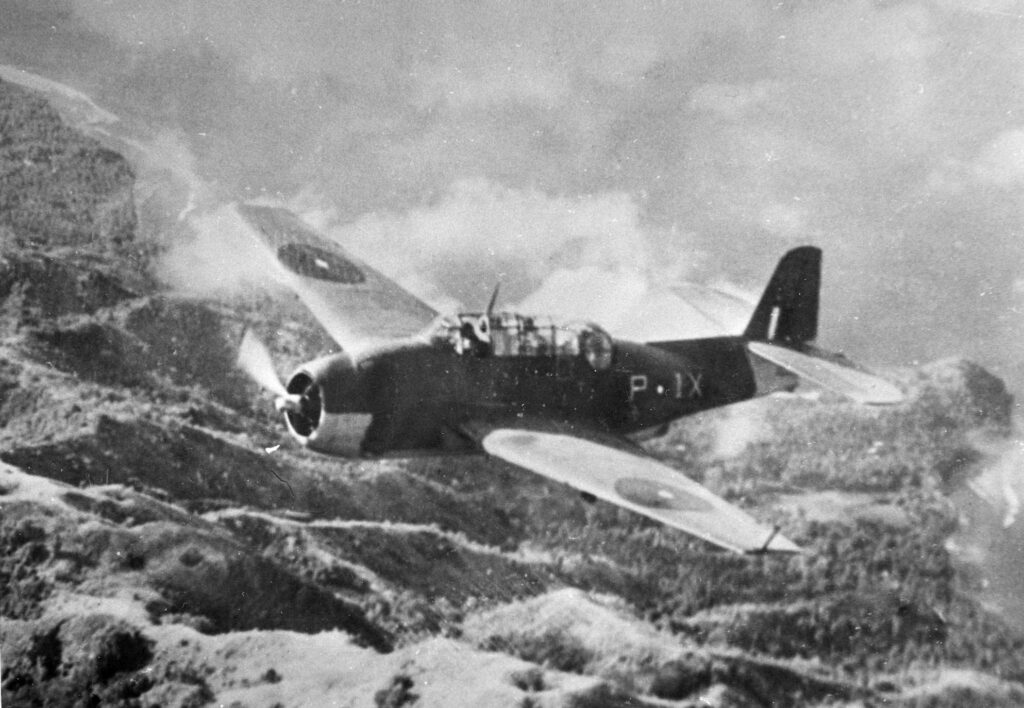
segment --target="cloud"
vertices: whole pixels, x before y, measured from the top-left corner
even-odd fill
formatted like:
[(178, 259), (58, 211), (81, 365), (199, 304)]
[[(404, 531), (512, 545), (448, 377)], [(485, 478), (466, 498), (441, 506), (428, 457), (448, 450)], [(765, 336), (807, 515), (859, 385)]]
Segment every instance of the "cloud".
[(589, 66), (590, 72), (600, 80), (613, 85), (628, 87), (643, 79), (645, 74), (656, 67), (663, 55), (663, 50), (653, 39), (641, 35), (616, 38), (605, 42), (597, 56)]
[(690, 93), (690, 105), (693, 110), (707, 110), (729, 119), (739, 119), (749, 114), (752, 110), (765, 103), (768, 98), (779, 90), (780, 85), (777, 81), (762, 80), (749, 84), (735, 84), (709, 83), (697, 87)]
[(518, 306), (521, 311), (553, 315), (564, 319), (595, 322), (617, 337), (635, 341), (661, 341), (740, 334), (749, 317), (754, 305), (744, 306), (710, 287), (669, 281), (677, 287), (668, 287), (663, 279), (639, 271), (618, 267), (583, 266), (575, 269), (558, 269), (548, 276), (536, 291), (527, 296)]
[(974, 174), (981, 182), (1001, 187), (1018, 186), (1024, 184), (1024, 128), (1016, 128), (1004, 132), (999, 135), (984, 148), (974, 164)]
[(1024, 18), (1024, 13), (1021, 12), (1018, 0), (941, 0), (940, 5), (949, 9), (977, 14), (1020, 19)]
[(817, 3), (792, 14), (778, 38), (788, 46), (785, 50), (787, 66), (804, 74), (834, 75), (863, 68), (874, 62), (896, 62), (901, 72), (919, 70), (919, 62), (930, 59), (942, 46), (938, 25), (941, 19), (926, 3), (904, 2), (881, 4), (860, 0), (849, 2), (835, 2)]
[(970, 564), (983, 581), (979, 599), (1020, 628), (1024, 628), (1024, 604), (1019, 591), (1024, 574), (1024, 559), (1020, 551), (1024, 538), (1024, 520), (1020, 513), (1020, 504), (1024, 494), (1024, 439), (1018, 438), (980, 446), (985, 454), (981, 471), (967, 483), (966, 487), (954, 492), (963, 519), (960, 527), (948, 544), (954, 558)]
[(105, 35), (140, 52), (209, 51), (234, 58), (251, 80), (270, 79), (283, 82), (326, 71), (350, 81), (377, 86), (385, 78), (377, 68), (394, 59), (389, 55), (408, 33), (387, 30), (398, 29), (400, 18), (384, 6), (372, 7), (354, 3), (334, 8), (321, 0), (298, 0), (289, 3), (267, 2), (236, 3), (195, 0), (168, 3), (157, 0), (109, 0), (100, 4), (84, 0), (70, 0), (69, 5), (76, 18), (88, 29)]
[(570, 90), (565, 77), (549, 70), (517, 67), (510, 64), (496, 64), (469, 70), (452, 66), (428, 72), (418, 85), (420, 95), (413, 100), (421, 107), (427, 108), (437, 103), (443, 103), (458, 110), (481, 109), (505, 103), (521, 103), (536, 105), (542, 108), (550, 108), (562, 102)]
[[(640, 225), (638, 204), (628, 194), (617, 192), (575, 197), (551, 196), (535, 189), (515, 190), (481, 178), (456, 181), (436, 203), (398, 213), (374, 212), (349, 223), (332, 225), (322, 212), (317, 217), (335, 240), (404, 283), (432, 283), (433, 288), (471, 307), (484, 302), (497, 282), (502, 282), (505, 297), (513, 301), (532, 291), (554, 270), (564, 267), (600, 266), (645, 273), (654, 266), (648, 235)], [(300, 201), (292, 205), (307, 214), (309, 208)]]
[(708, 417), (713, 425), (713, 439), (712, 454), (717, 458), (730, 459), (738, 456), (751, 444), (770, 439), (774, 433), (766, 418), (764, 409), (749, 405), (728, 406), (713, 417)]
[(190, 214), (175, 240), (161, 256), (155, 267), (158, 277), (173, 290), (188, 294), (208, 297), (231, 296), (245, 291), (254, 292), (263, 290), (274, 283), (279, 290), (282, 286), (280, 271), (272, 255), (253, 236), (249, 227), (232, 205), (224, 205), (211, 211)]
[(761, 213), (761, 223), (764, 229), (771, 233), (793, 241), (798, 241), (806, 238), (808, 234), (806, 210), (800, 205), (798, 196), (795, 203), (788, 203), (774, 202), (765, 207)]

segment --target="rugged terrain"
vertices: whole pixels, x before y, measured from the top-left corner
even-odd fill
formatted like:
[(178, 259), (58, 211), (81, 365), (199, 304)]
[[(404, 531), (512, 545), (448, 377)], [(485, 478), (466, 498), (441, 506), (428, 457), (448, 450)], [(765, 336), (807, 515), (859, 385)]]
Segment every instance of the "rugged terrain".
[(949, 360), (895, 373), (910, 400), (895, 409), (864, 409), (823, 396), (775, 396), (681, 422), (648, 449), (785, 532), (808, 550), (802, 557), (736, 557), (605, 504), (587, 505), (572, 491), (491, 460), (340, 461), (310, 454), (285, 440), (266, 397), (234, 367), (236, 345), (247, 325), (258, 329), (283, 367), (330, 349), (331, 343), (293, 300), (271, 292), (204, 300), (163, 290), (151, 267), (168, 240), (142, 238), (133, 168), (122, 156), (67, 127), (44, 100), (0, 82), (0, 562), (4, 705), (415, 705), (576, 706), (659, 705), (1024, 705), (1024, 634), (980, 594), (986, 578), (950, 551), (961, 513), (954, 502), (1012, 435), (1011, 399), (1000, 381), (969, 361)]

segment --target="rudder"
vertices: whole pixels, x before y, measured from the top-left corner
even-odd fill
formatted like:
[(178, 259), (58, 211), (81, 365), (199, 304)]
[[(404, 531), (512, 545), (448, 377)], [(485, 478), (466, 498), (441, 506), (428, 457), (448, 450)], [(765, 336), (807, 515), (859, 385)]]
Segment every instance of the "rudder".
[(780, 260), (744, 332), (744, 336), (749, 340), (768, 342), (791, 347), (799, 347), (806, 342), (814, 340), (817, 335), (822, 252), (818, 247), (802, 246), (787, 252)]

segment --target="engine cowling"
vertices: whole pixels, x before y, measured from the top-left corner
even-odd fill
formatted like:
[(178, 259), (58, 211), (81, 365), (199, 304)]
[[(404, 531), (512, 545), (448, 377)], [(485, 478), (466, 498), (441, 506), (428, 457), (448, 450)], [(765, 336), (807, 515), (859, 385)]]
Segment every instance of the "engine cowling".
[(348, 355), (343, 353), (321, 358), (303, 365), (291, 376), (286, 387), (288, 398), (281, 407), (288, 431), (304, 446), (328, 454), (351, 457), (360, 455), (365, 434), (373, 419), (361, 390), (358, 370)]

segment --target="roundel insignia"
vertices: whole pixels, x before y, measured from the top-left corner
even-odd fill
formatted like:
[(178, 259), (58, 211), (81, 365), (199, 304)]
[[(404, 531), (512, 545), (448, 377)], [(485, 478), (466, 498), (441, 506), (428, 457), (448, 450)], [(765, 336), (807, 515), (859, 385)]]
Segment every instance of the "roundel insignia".
[(307, 244), (289, 243), (280, 247), (277, 252), (277, 257), (283, 265), (296, 274), (311, 278), (346, 284), (359, 284), (366, 281), (366, 275), (358, 266), (339, 254)]
[(658, 509), (671, 509), (683, 511), (705, 512), (715, 509), (709, 502), (680, 487), (667, 482), (654, 481), (649, 479), (636, 477), (624, 477), (615, 481), (614, 486), (615, 491), (626, 500), (643, 507)]

